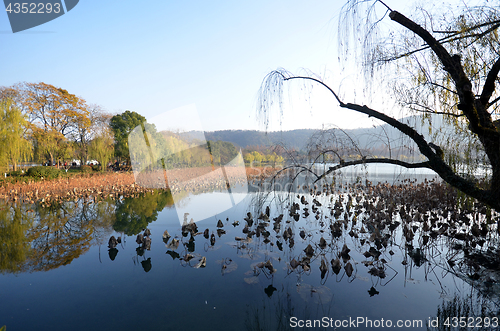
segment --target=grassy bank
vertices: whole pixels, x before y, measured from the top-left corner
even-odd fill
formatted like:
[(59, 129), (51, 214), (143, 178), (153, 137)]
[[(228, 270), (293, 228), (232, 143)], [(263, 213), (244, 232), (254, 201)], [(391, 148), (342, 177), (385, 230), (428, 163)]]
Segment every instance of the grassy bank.
[[(30, 203), (38, 202), (47, 203), (83, 198), (93, 200), (106, 198), (110, 197), (115, 198), (122, 196), (129, 196), (153, 190), (150, 188), (146, 188), (136, 184), (135, 178), (132, 172), (94, 172), (86, 173), (71, 171), (64, 172), (57, 178), (50, 179), (42, 178), (34, 178), (27, 176), (14, 176), (5, 178), (0, 183), (0, 199), (10, 201)], [(176, 178), (179, 180), (189, 180), (207, 172), (206, 168), (188, 168), (176, 170)], [(276, 168), (246, 168), (247, 178), (264, 178), (275, 173)]]

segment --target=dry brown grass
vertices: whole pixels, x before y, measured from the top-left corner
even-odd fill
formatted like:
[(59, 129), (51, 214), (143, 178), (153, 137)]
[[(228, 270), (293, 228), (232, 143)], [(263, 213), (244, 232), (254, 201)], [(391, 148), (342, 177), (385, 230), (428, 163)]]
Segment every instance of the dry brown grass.
[[(71, 177), (48, 180), (35, 181), (27, 183), (22, 182), (5, 184), (5, 186), (0, 187), (0, 199), (11, 201), (18, 201), (30, 203), (37, 202), (48, 203), (52, 201), (75, 200), (81, 198), (90, 199), (125, 196), (129, 196), (134, 194), (153, 190), (150, 188), (146, 188), (136, 184), (133, 173), (129, 172), (108, 172), (106, 173), (98, 173), (75, 175)], [(174, 170), (176, 179), (185, 181), (207, 173), (211, 171), (210, 167), (192, 168)], [(246, 168), (247, 178), (261, 178), (272, 175), (279, 169), (273, 168)]]
[(39, 201), (44, 202), (76, 199), (81, 197), (88, 198), (114, 196), (142, 191), (144, 189), (134, 185), (134, 177), (132, 173), (106, 173), (102, 174), (78, 175), (66, 178), (62, 178), (25, 183), (8, 184), (0, 188), (0, 199), (10, 200), (14, 201), (33, 202)]

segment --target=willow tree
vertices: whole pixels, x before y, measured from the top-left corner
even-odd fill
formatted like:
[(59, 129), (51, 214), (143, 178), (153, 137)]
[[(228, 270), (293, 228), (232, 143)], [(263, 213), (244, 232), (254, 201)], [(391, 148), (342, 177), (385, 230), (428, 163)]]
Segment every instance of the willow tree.
[(89, 125), (79, 125), (75, 137), (76, 154), (82, 163), (79, 164), (86, 164), (89, 157), (97, 160), (105, 166), (101, 169), (104, 171), (106, 164), (110, 161), (113, 156), (114, 151), (113, 144), (113, 134), (109, 125), (110, 120), (112, 116), (108, 114), (98, 105), (88, 105), (89, 115)]
[[(401, 108), (431, 119), (438, 115), (443, 117), (445, 122), (454, 123), (455, 132), (446, 132), (448, 139), (435, 140), (427, 138), (413, 126), (397, 119), (388, 110), (345, 101), (324, 79), (315, 75), (295, 75), (283, 69), (276, 70), (268, 74), (262, 83), (259, 101), (259, 112), (267, 119), (274, 103), (282, 104), (284, 84), (289, 81), (300, 80), (320, 85), (333, 95), (340, 108), (354, 111), (379, 120), (398, 130), (411, 141), (425, 159), (417, 162), (408, 162), (393, 158), (379, 158), (361, 157), (355, 160), (340, 160), (339, 164), (318, 176), (318, 180), (340, 168), (358, 164), (377, 163), (387, 163), (409, 168), (428, 168), (436, 172), (443, 180), (466, 194), (500, 211), (500, 133), (493, 118), (500, 104), (499, 84), (500, 60), (500, 43), (498, 32), (500, 25), (500, 9), (488, 6), (487, 0), (482, 5), (457, 7), (445, 8), (440, 2), (440, 8), (421, 10), (412, 10), (412, 19), (379, 0), (349, 0), (343, 9), (340, 22), (342, 40), (338, 41), (347, 55), (357, 55), (363, 67), (367, 84), (374, 83), (369, 92), (396, 98)], [(469, 176), (464, 175), (453, 156), (459, 153), (461, 157), (460, 164), (480, 158), (491, 170), (480, 184)], [(469, 146), (474, 146), (475, 153), (465, 153), (459, 142), (466, 139)], [(353, 41), (361, 41), (361, 46), (351, 47)], [(383, 89), (379, 77), (388, 84)], [(352, 52), (353, 49), (362, 49), (361, 53)], [(362, 11), (367, 16), (361, 17)], [(382, 27), (381, 22), (387, 23)]]
[(105, 171), (108, 164), (112, 158), (114, 154), (114, 145), (113, 140), (110, 134), (106, 135), (107, 134), (103, 134), (96, 137), (90, 142), (89, 151), (90, 157), (96, 160), (100, 163), (101, 167), (101, 171)]
[(53, 130), (46, 131), (36, 126), (31, 126), (31, 132), (34, 148), (35, 158), (40, 161), (50, 160), (52, 165), (57, 164), (59, 168), (60, 161), (70, 158), (73, 153), (72, 145), (60, 132)]
[(28, 141), (26, 132), (27, 130), (27, 123), (20, 110), (13, 105), (9, 100), (0, 100), (0, 161), (2, 166), (9, 170), (9, 164), (12, 165), (14, 171), (16, 171), (18, 162), (28, 160), (32, 155), (32, 147), (30, 142)]

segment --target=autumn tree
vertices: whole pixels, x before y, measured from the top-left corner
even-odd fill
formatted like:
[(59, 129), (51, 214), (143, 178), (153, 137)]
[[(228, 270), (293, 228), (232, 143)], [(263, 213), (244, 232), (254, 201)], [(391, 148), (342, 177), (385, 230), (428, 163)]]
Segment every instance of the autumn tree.
[(36, 124), (47, 132), (51, 130), (56, 131), (68, 138), (75, 134), (80, 126), (90, 126), (89, 112), (85, 104), (85, 100), (82, 99), (64, 89), (56, 87), (52, 85), (41, 82), (42, 83), (21, 83), (15, 87), (20, 90), (22, 108), (29, 117), (31, 123)]
[[(68, 142), (78, 141), (80, 131), (84, 131), (92, 125), (89, 108), (85, 101), (64, 89), (43, 82), (37, 83), (28, 83), (24, 82), (8, 87), (4, 87), (0, 88), (0, 99), (9, 98), (21, 111), (26, 117), (30, 125), (30, 130), (32, 133), (33, 144), (38, 152), (37, 156), (42, 160), (50, 159), (53, 163), (61, 157), (67, 157), (69, 149)], [(45, 155), (41, 154), (41, 151), (46, 151)]]
[(19, 109), (15, 107), (9, 99), (4, 100), (0, 100), (0, 166), (2, 166), (9, 171), (9, 164), (12, 165), (13, 170), (16, 171), (18, 162), (28, 160), (32, 155), (32, 147), (27, 138), (27, 122)]
[(250, 163), (251, 165), (254, 160), (254, 155), (251, 153), (246, 153), (244, 156), (244, 158), (245, 162)]
[[(396, 98), (401, 109), (420, 114), (429, 119), (439, 115), (446, 121), (455, 125), (455, 132), (446, 132), (448, 139), (435, 140), (426, 138), (416, 128), (395, 118), (389, 111), (357, 103), (345, 102), (338, 91), (334, 90), (322, 77), (311, 74), (295, 75), (283, 69), (276, 70), (268, 74), (262, 83), (259, 104), (259, 111), (267, 121), (273, 104), (282, 104), (283, 87), (286, 82), (297, 80), (317, 84), (331, 93), (339, 106), (377, 119), (398, 130), (410, 140), (426, 160), (418, 162), (408, 162), (390, 158), (372, 158), (361, 155), (359, 159), (347, 161), (339, 159), (338, 165), (332, 167), (325, 173), (317, 176), (318, 180), (340, 168), (357, 164), (378, 163), (389, 163), (408, 168), (428, 168), (433, 170), (446, 182), (468, 195), (500, 211), (500, 132), (495, 124), (494, 116), (500, 104), (499, 87), (500, 58), (498, 29), (500, 25), (500, 12), (497, 7), (488, 6), (487, 1), (478, 6), (462, 6), (457, 13), (455, 8), (435, 7), (434, 12), (426, 10), (412, 12), (413, 20), (378, 0), (369, 1), (349, 0), (344, 8), (341, 22), (342, 38), (340, 43), (348, 55), (357, 55), (365, 70), (367, 83), (374, 83), (369, 90), (379, 96), (385, 94)], [(462, 174), (453, 156), (454, 152), (461, 155), (460, 164), (481, 157), (489, 169), (482, 185)], [(460, 144), (465, 136), (468, 146), (474, 146), (476, 152), (467, 154)], [(382, 88), (381, 81), (376, 78), (382, 76), (392, 89)], [(353, 40), (362, 42), (361, 47), (352, 45)], [(382, 28), (380, 23), (391, 20)], [(361, 54), (353, 51), (361, 48)], [(359, 16), (361, 12), (366, 13), (364, 17)]]

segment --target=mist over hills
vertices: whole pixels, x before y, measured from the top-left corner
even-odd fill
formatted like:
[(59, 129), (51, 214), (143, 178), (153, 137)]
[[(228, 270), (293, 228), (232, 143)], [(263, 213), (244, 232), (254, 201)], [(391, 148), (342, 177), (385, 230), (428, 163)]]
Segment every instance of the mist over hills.
[[(289, 149), (304, 150), (308, 140), (316, 130), (310, 129), (300, 129), (296, 130), (275, 132), (268, 132), (253, 130), (229, 130), (209, 131), (204, 133), (206, 140), (216, 141), (218, 140), (232, 142), (236, 147), (247, 148), (255, 146), (263, 146), (270, 147), (278, 144), (282, 144)], [(199, 131), (188, 131), (179, 135), (185, 139), (201, 139), (203, 136), (203, 132)]]
[[(305, 151), (307, 146), (312, 136), (320, 131), (316, 129), (299, 129), (286, 131), (268, 132), (253, 130), (230, 130), (208, 131), (204, 133), (206, 140), (217, 141), (217, 140), (230, 142), (243, 149), (251, 149), (252, 147), (261, 146), (269, 147), (277, 145), (282, 145), (289, 150)], [(394, 148), (398, 146), (412, 143), (409, 138), (403, 135), (399, 131), (387, 124), (365, 128), (351, 129), (343, 130), (337, 129), (339, 133), (343, 132), (347, 135), (361, 148), (368, 148), (379, 150)], [(429, 141), (432, 141), (428, 123), (423, 124), (419, 116), (413, 116), (400, 119), (400, 121), (414, 128)], [(445, 124), (440, 116), (432, 116), (431, 120), (432, 128), (432, 132), (436, 132), (438, 128), (445, 132), (452, 129), (451, 125)], [(199, 131), (191, 131), (178, 134), (184, 139), (188, 140), (203, 139), (203, 132)]]

